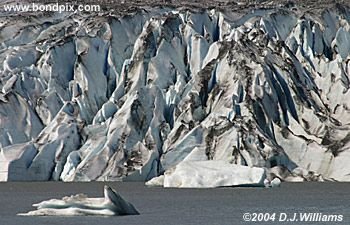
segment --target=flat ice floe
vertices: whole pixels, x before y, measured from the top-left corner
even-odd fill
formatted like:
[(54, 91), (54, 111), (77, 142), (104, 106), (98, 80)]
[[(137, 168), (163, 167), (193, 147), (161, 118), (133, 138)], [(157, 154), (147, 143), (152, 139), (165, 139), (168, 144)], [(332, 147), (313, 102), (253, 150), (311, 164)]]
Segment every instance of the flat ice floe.
[(207, 188), (229, 186), (264, 186), (263, 181), (266, 176), (264, 168), (243, 166), (241, 165), (231, 164), (223, 161), (209, 160), (207, 161), (184, 161), (180, 163), (175, 167), (166, 171), (164, 175), (154, 178), (146, 183), (146, 185), (151, 186), (178, 187), (176, 188)]
[(23, 213), (17, 214), (23, 216), (107, 216), (130, 215), (138, 215), (139, 213), (132, 204), (123, 199), (122, 197), (111, 188), (105, 185), (104, 190), (104, 198), (88, 198), (85, 194), (80, 194), (68, 197), (64, 197), (61, 199), (54, 199), (43, 201), (39, 203), (32, 205), (38, 209), (27, 213)]

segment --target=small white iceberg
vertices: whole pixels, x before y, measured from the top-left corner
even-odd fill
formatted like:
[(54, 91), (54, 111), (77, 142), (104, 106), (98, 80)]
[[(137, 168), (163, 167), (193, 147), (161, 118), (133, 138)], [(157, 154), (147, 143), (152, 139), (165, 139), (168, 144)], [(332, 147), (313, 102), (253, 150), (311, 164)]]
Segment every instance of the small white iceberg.
[(272, 188), (276, 187), (280, 187), (281, 183), (281, 180), (277, 177), (276, 177), (270, 181), (269, 179), (265, 179), (264, 182), (265, 187), (268, 188), (272, 187)]
[(108, 186), (104, 186), (104, 198), (88, 198), (85, 194), (80, 194), (68, 197), (64, 197), (61, 199), (53, 199), (41, 202), (32, 205), (38, 209), (27, 213), (23, 213), (17, 214), (23, 216), (107, 216), (130, 215), (139, 215), (139, 213), (132, 204), (125, 200), (114, 190)]

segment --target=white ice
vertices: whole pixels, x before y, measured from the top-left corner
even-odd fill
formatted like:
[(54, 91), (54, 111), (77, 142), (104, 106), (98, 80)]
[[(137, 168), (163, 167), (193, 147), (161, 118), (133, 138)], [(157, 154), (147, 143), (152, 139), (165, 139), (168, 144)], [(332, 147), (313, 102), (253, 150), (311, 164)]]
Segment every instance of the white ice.
[(175, 167), (165, 172), (164, 177), (164, 187), (191, 188), (208, 188), (228, 186), (263, 186), (263, 182), (266, 175), (263, 168), (251, 167), (232, 164), (222, 161), (210, 160), (212, 161), (183, 161)]
[(38, 209), (31, 212), (17, 214), (23, 216), (107, 216), (130, 215), (138, 215), (139, 213), (132, 204), (123, 199), (116, 191), (106, 185), (104, 188), (104, 198), (88, 198), (85, 194), (80, 194), (68, 197), (64, 197), (61, 199), (54, 199), (43, 201), (39, 203), (32, 205)]

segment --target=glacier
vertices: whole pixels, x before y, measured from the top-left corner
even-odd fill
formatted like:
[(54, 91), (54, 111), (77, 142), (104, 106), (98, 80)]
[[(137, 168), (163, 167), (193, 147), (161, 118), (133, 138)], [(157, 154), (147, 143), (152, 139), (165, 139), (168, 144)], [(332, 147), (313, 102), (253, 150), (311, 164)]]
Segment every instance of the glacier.
[(336, 181), (350, 181), (350, 104), (350, 8), (348, 4), (334, 4), (330, 7), (309, 8), (301, 4), (288, 3), (267, 7), (259, 7), (236, 10), (213, 8), (159, 7), (141, 8), (121, 13), (106, 12), (94, 13), (51, 13), (43, 15), (3, 15), (0, 34), (0, 181), (43, 181), (47, 180), (78, 181), (149, 181), (149, 185), (163, 185), (167, 187), (208, 187), (240, 185), (264, 185), (265, 178), (270, 182), (276, 178), (290, 182), (331, 180)]

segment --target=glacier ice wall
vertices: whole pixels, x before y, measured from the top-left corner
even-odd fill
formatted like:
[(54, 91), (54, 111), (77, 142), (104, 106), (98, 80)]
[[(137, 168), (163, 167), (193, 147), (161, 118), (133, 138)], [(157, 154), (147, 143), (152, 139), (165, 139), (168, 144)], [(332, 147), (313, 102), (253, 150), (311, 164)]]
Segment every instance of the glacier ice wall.
[(256, 10), (245, 13), (210, 10), (175, 10), (171, 9), (141, 10), (121, 16), (109, 14), (56, 14), (37, 16), (7, 18), (0, 28), (0, 180), (52, 180), (75, 181), (108, 180), (131, 180), (146, 181), (173, 169), (183, 161), (189, 162), (214, 160), (226, 164), (264, 168), (268, 175), (289, 181), (324, 180), (350, 181), (350, 104), (350, 8), (337, 4), (333, 9), (327, 9), (317, 13), (290, 6)]

